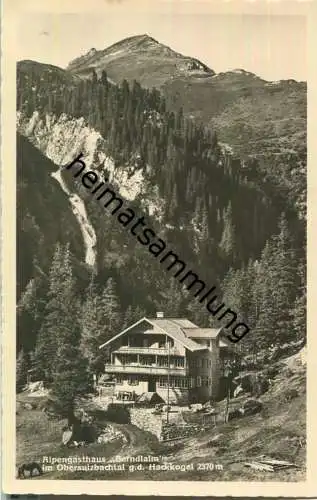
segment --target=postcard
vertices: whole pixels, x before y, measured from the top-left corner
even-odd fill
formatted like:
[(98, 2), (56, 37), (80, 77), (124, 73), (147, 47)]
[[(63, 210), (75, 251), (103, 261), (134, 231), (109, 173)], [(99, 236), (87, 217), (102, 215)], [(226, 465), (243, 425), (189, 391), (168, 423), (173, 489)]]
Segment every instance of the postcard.
[(3, 491), (13, 494), (93, 494), (98, 495), (235, 496), (302, 497), (316, 494), (316, 392), (314, 386), (316, 350), (313, 321), (315, 288), (313, 220), (317, 179), (313, 163), (316, 121), (311, 114), (314, 107), (313, 6), (310, 2), (275, 2), (113, 1), (91, 0), (56, 2), (31, 0), (3, 2), (2, 73), (2, 257), (3, 352)]

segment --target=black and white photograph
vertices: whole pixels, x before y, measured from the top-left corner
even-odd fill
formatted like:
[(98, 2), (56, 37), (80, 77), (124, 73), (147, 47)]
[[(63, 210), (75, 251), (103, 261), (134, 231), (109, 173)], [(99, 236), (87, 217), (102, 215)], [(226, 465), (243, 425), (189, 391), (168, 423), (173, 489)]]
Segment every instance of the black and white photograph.
[(81, 10), (36, 9), (17, 12), (15, 30), (15, 97), (16, 159), (15, 270), (15, 332), (10, 332), (11, 342), (15, 336), (15, 431), (14, 479), (25, 492), (37, 493), (43, 481), (62, 484), (58, 492), (67, 493), (69, 482), (157, 482), (191, 482), (216, 483), (304, 483), (307, 479), (306, 343), (307, 159), (307, 17), (290, 13), (212, 13), (189, 2), (155, 2), (137, 8), (132, 1), (100, 2), (101, 9)]

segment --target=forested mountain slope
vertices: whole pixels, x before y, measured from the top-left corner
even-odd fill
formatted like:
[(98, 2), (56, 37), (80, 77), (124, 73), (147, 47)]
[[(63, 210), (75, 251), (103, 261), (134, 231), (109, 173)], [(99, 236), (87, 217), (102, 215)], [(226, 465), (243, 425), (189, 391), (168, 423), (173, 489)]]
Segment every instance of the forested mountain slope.
[(135, 79), (148, 88), (158, 87), (165, 96), (168, 108), (177, 111), (182, 107), (186, 116), (198, 119), (212, 130), (217, 130), (219, 141), (229, 144), (231, 152), (254, 168), (260, 170), (262, 177), (266, 176), (288, 195), (304, 218), (305, 212), (306, 161), (306, 83), (289, 80), (273, 82), (266, 81), (247, 71), (240, 69), (217, 74), (200, 61), (181, 55), (147, 35), (140, 35), (125, 39), (103, 50), (92, 49), (86, 54), (72, 61), (67, 68), (74, 76), (87, 77), (95, 70), (99, 77), (104, 69), (112, 81), (119, 83), (124, 79), (132, 83)]
[[(270, 98), (270, 87), (262, 80), (243, 71), (216, 75), (197, 61), (180, 56), (154, 41), (140, 37), (102, 51), (93, 52), (73, 62), (66, 70), (25, 60), (18, 64), (17, 94), (18, 130), (55, 163), (56, 170), (82, 152), (88, 167), (108, 176), (113, 186), (147, 222), (207, 284), (218, 284), (226, 302), (244, 318), (253, 331), (243, 340), (245, 350), (258, 348), (279, 340), (296, 339), (305, 335), (305, 226), (303, 222), (305, 193), (304, 168), (289, 160), (279, 173), (266, 148), (263, 162), (254, 156), (254, 143), (248, 150), (247, 134), (238, 134), (235, 121), (240, 114), (239, 105), (246, 112), (245, 119), (259, 136), (264, 123), (268, 133), (271, 125), (256, 120), (261, 93), (271, 105), (272, 120), (279, 112), (285, 122), (293, 124), (292, 112), (298, 105), (302, 110), (293, 123), (302, 151), (294, 146), (295, 155), (304, 154), (305, 112), (300, 103), (306, 100), (302, 84), (282, 83), (276, 86), (281, 97)], [(88, 224), (96, 233), (96, 266), (84, 266), (84, 243), (80, 228), (69, 209), (65, 210), (72, 220), (69, 224), (57, 215), (40, 229), (49, 234), (50, 260), (40, 259), (45, 278), (33, 264), (22, 286), (19, 309), (20, 319), (19, 345), (27, 350), (31, 347), (26, 340), (31, 320), (33, 332), (42, 331), (40, 345), (45, 345), (45, 333), (59, 326), (47, 325), (48, 317), (43, 309), (29, 319), (30, 308), (25, 297), (36, 297), (32, 279), (43, 289), (41, 301), (57, 307), (63, 293), (86, 312), (86, 318), (72, 310), (72, 324), (77, 324), (79, 334), (94, 337), (94, 346), (103, 342), (120, 328), (146, 314), (154, 314), (156, 309), (164, 310), (167, 316), (187, 316), (202, 327), (216, 322), (189, 294), (163, 272), (157, 261), (89, 197), (83, 188), (64, 176), (68, 191), (78, 194), (86, 207)], [(27, 213), (34, 189), (41, 198), (41, 186), (54, 181), (50, 175), (53, 164), (41, 162), (41, 177), (30, 186), (22, 217)], [(185, 83), (202, 85), (190, 94), (196, 98), (195, 111), (183, 109), (177, 104), (181, 94), (172, 86)], [(133, 77), (134, 56), (154, 79), (164, 76), (160, 91), (143, 87), (134, 77), (142, 81), (141, 72)], [(107, 61), (115, 66), (118, 53), (126, 57), (126, 43), (130, 44), (131, 67), (117, 64), (128, 78), (117, 84), (111, 83), (121, 75), (103, 70)], [(45, 252), (47, 238), (44, 233), (42, 246), (32, 248), (35, 260)], [(230, 151), (240, 144), (247, 153), (243, 158)], [(162, 70), (163, 53), (175, 70)], [(223, 129), (233, 139), (225, 146), (220, 139)], [(56, 290), (56, 283), (65, 281), (64, 276), (68, 276), (68, 289)], [(299, 182), (286, 175), (287, 169), (294, 170)], [(24, 170), (25, 154), (18, 149), (18, 156)], [(294, 95), (294, 108), (283, 105)], [(56, 184), (60, 198), (69, 196)], [(217, 88), (214, 98), (209, 100), (209, 90)], [(200, 120), (207, 108), (211, 118)], [(36, 219), (32, 220), (30, 234), (35, 231)], [(241, 99), (248, 99), (248, 106), (242, 103)], [(184, 92), (184, 107), (188, 96)], [(276, 129), (274, 140), (280, 135)], [(216, 125), (210, 128), (212, 119)], [(30, 158), (36, 155), (32, 149)]]

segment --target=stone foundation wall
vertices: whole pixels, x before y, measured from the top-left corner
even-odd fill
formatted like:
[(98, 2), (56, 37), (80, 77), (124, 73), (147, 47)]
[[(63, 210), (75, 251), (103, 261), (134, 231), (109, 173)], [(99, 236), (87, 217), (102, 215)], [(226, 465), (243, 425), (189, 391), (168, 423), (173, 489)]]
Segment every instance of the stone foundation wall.
[(132, 424), (146, 431), (150, 432), (156, 436), (160, 439), (161, 435), (162, 427), (162, 419), (161, 415), (157, 415), (153, 414), (153, 408), (149, 409), (143, 409), (131, 408), (130, 411), (131, 420), (131, 424)]
[(134, 425), (153, 434), (161, 441), (186, 438), (194, 435), (202, 429), (202, 427), (210, 427), (202, 424), (187, 424), (182, 418), (182, 414), (173, 415), (173, 413), (170, 414), (170, 423), (166, 424), (166, 414), (158, 415), (153, 414), (153, 409), (142, 409), (130, 408), (131, 424)]
[(181, 439), (192, 436), (196, 434), (201, 430), (201, 426), (196, 424), (186, 424), (182, 425), (172, 424), (168, 424), (164, 423), (162, 427), (161, 435), (160, 440), (164, 441), (166, 440)]

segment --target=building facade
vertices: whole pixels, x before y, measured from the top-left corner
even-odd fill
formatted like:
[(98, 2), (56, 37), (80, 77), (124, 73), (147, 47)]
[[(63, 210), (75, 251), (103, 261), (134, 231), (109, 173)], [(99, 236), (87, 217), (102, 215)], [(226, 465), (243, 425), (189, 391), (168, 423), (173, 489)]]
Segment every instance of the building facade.
[(116, 392), (131, 392), (137, 395), (149, 392), (158, 394), (166, 402), (182, 404), (201, 402), (217, 398), (221, 373), (221, 349), (229, 344), (224, 337), (222, 329), (201, 328), (186, 319), (170, 318), (164, 318), (163, 313), (158, 313), (156, 318), (143, 318), (115, 336), (99, 347), (105, 351), (105, 372), (113, 376)]

